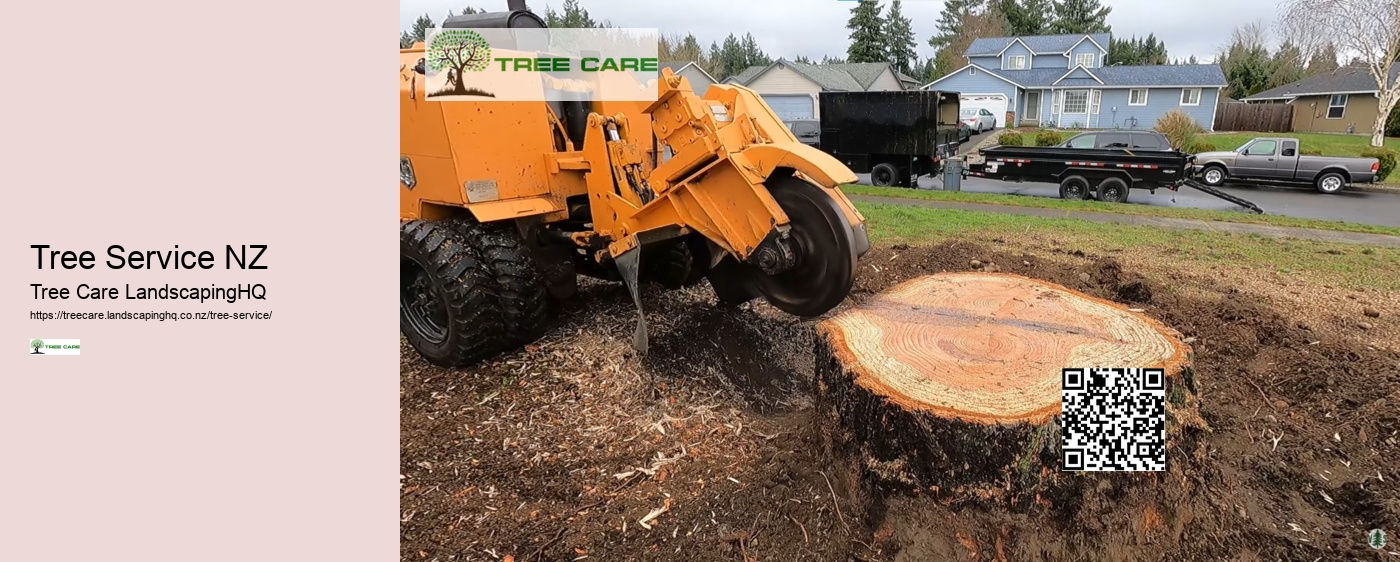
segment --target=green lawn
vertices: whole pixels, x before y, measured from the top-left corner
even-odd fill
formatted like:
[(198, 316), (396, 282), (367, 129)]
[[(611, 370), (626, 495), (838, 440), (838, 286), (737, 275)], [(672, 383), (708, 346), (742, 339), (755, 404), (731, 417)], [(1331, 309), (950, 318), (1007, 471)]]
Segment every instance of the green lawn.
[(1280, 239), (1262, 236), (1093, 222), (1074, 219), (1049, 218), (859, 202), (857, 206), (867, 219), (872, 239), (878, 243), (902, 242), (922, 243), (951, 238), (978, 240), (1001, 238), (1031, 243), (1055, 240), (1086, 252), (1114, 253), (1126, 250), (1156, 252), (1195, 264), (1240, 267), (1304, 276), (1353, 288), (1365, 287), (1386, 290), (1400, 290), (1400, 249), (1371, 247), (1293, 239)]
[[(1150, 216), (1308, 228), (1353, 232), (1385, 234), (1400, 236), (1400, 228), (1272, 215), (1262, 215), (1240, 212), (1108, 203), (1097, 201), (1076, 201), (1039, 197), (930, 190), (919, 190), (852, 185), (846, 185), (841, 187), (847, 194), (893, 197), (939, 201), (991, 204)], [(1013, 216), (1012, 221), (1028, 217)]]
[[(1301, 148), (1321, 150), (1323, 155), (1357, 157), (1363, 149), (1370, 146), (1370, 136), (1323, 133), (1277, 133), (1253, 132), (1203, 133), (1200, 138), (1213, 144), (1220, 150), (1231, 150), (1239, 147), (1252, 138), (1261, 137), (1273, 137), (1296, 138), (1300, 140)], [(1035, 130), (1020, 131), (1023, 145), (1034, 146)], [(1400, 137), (1387, 137), (1383, 143), (1389, 149), (1400, 151)], [(1058, 130), (1065, 139), (1088, 130)]]
[[(1370, 136), (1321, 133), (1273, 133), (1251, 132), (1230, 132), (1228, 133), (1210, 133), (1202, 135), (1201, 138), (1213, 144), (1220, 150), (1231, 150), (1239, 147), (1249, 140), (1256, 137), (1282, 137), (1299, 139), (1301, 148), (1305, 150), (1321, 150), (1324, 156), (1343, 156), (1354, 157), (1359, 156), (1361, 151), (1370, 146)], [(1400, 151), (1400, 138), (1389, 137), (1384, 140), (1385, 147)]]

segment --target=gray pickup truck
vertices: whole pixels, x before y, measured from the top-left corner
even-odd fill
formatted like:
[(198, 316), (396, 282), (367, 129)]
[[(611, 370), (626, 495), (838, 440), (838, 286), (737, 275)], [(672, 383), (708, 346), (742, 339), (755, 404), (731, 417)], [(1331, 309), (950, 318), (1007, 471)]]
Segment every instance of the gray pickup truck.
[(1292, 138), (1265, 138), (1251, 139), (1236, 150), (1206, 152), (1195, 154), (1194, 171), (1204, 184), (1217, 187), (1229, 179), (1240, 179), (1311, 183), (1320, 193), (1335, 193), (1352, 184), (1374, 182), (1379, 168), (1379, 160), (1371, 158), (1311, 156), (1299, 154), (1299, 140)]

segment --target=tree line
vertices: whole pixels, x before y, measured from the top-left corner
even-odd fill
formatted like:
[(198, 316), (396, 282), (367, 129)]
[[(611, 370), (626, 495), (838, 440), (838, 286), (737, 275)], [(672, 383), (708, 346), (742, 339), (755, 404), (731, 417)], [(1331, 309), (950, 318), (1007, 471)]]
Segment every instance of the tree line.
[[(847, 24), (849, 43), (843, 57), (826, 55), (819, 61), (801, 55), (790, 60), (801, 63), (884, 62), (926, 84), (964, 66), (967, 48), (978, 38), (1062, 34), (1112, 33), (1108, 18), (1113, 9), (1099, 0), (946, 0), (926, 44), (937, 49), (932, 57), (919, 57), (911, 19), (904, 15), (901, 0), (860, 0), (851, 10)], [(1281, 34), (1277, 48), (1271, 48), (1270, 29), (1262, 21), (1239, 26), (1215, 58), (1228, 82), (1225, 95), (1237, 99), (1339, 68), (1339, 52), (1353, 55), (1346, 65), (1370, 70), (1373, 76), (1385, 79), (1385, 71), (1400, 55), (1400, 0), (1285, 0), (1277, 28)], [(662, 35), (658, 53), (662, 60), (693, 61), (721, 81), (751, 66), (772, 64), (774, 58), (764, 51), (751, 33), (729, 35), (704, 47), (692, 33)], [(1171, 60), (1165, 43), (1150, 33), (1144, 37), (1111, 38), (1106, 65), (1198, 64), (1196, 57)], [(613, 27), (608, 20), (597, 21), (578, 0), (563, 0), (559, 12), (547, 6), (543, 15), (549, 27)], [(400, 31), (401, 48), (423, 40), (436, 23), (425, 13), (407, 30)], [(1400, 85), (1381, 80), (1382, 116), (1400, 103)], [(466, 6), (461, 14), (479, 13), (484, 10)]]

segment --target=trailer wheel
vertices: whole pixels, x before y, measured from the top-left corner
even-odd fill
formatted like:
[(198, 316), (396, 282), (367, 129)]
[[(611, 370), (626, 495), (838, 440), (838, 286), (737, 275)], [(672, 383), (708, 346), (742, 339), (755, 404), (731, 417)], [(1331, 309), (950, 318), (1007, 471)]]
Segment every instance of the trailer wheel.
[(1073, 175), (1063, 179), (1060, 184), (1059, 194), (1062, 199), (1073, 200), (1084, 200), (1089, 198), (1089, 183), (1083, 176)]
[(463, 219), (455, 225), (481, 257), (486, 272), (495, 282), (489, 287), (499, 306), (503, 322), (504, 344), (513, 347), (532, 342), (543, 334), (548, 325), (547, 294), (544, 276), (539, 272), (528, 249), (511, 223), (503, 222), (482, 224), (470, 219)]
[(894, 185), (898, 181), (899, 175), (899, 170), (893, 165), (886, 163), (882, 163), (875, 166), (871, 169), (871, 180), (873, 185), (877, 186), (886, 187)]
[(464, 234), (446, 223), (429, 221), (411, 221), (401, 225), (400, 304), (401, 331), (410, 345), (429, 362), (444, 366), (461, 366), (474, 363), (501, 351), (501, 314), (491, 290), (492, 281), (483, 264)]
[(1346, 184), (1346, 178), (1341, 174), (1337, 172), (1327, 172), (1319, 176), (1315, 182), (1315, 187), (1320, 193), (1331, 194), (1341, 191)]
[(1096, 188), (1098, 199), (1101, 201), (1113, 203), (1122, 203), (1126, 202), (1128, 198), (1129, 188), (1128, 184), (1120, 178), (1114, 177), (1108, 177), (1101, 181)]

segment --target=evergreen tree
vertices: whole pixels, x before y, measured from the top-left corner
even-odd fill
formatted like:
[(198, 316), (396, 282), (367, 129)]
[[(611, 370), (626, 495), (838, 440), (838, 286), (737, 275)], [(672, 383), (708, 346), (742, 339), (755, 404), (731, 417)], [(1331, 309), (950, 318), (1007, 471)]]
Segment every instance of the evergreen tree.
[(827, 64), (843, 64), (848, 61), (844, 58), (836, 57), (832, 57), (828, 55), (824, 55), (822, 60), (820, 64), (826, 65)]
[(1011, 36), (1024, 36), (1039, 35), (1047, 33), (1051, 22), (1049, 18), (1053, 8), (1049, 0), (994, 0), (1007, 20), (1007, 34)]
[(846, 26), (851, 32), (849, 36), (851, 41), (847, 51), (847, 59), (852, 63), (867, 62), (884, 62), (886, 54), (885, 40), (882, 35), (883, 21), (881, 15), (882, 6), (875, 0), (860, 0), (851, 10), (851, 16)]
[(1274, 53), (1270, 62), (1268, 75), (1265, 89), (1269, 89), (1300, 80), (1305, 76), (1306, 72), (1304, 57), (1300, 48), (1292, 43), (1286, 42)]
[(742, 63), (744, 68), (757, 65), (767, 65), (773, 62), (771, 58), (759, 47), (756, 40), (751, 33), (746, 33), (741, 44), (742, 53), (744, 58)]
[(1168, 53), (1164, 43), (1157, 39), (1154, 34), (1149, 34), (1146, 38), (1134, 37), (1126, 39), (1113, 38), (1110, 42), (1107, 64), (1116, 66), (1139, 65), (1159, 65), (1168, 64), (1169, 60)]
[(885, 60), (890, 61), (896, 70), (909, 74), (917, 59), (916, 42), (911, 20), (902, 14), (901, 0), (892, 0), (889, 11), (886, 16), (884, 23), (885, 49)]
[(1235, 29), (1232, 35), (1231, 43), (1217, 59), (1227, 80), (1227, 95), (1237, 100), (1264, 90), (1268, 87), (1271, 59), (1265, 45), (1265, 31), (1261, 24), (1249, 24)]
[(426, 40), (427, 33), (437, 25), (426, 13), (418, 17), (414, 23), (411, 30), (410, 35), (412, 42), (422, 42)]
[(1107, 33), (1111, 31), (1106, 19), (1112, 7), (1103, 6), (1099, 0), (1056, 0), (1053, 7), (1054, 17), (1051, 28), (1054, 33), (1067, 34), (1080, 34)]
[(928, 40), (930, 46), (943, 48), (954, 41), (963, 27), (964, 19), (970, 14), (976, 13), (984, 4), (984, 0), (945, 0), (943, 9), (935, 25), (937, 33)]
[(580, 5), (579, 0), (563, 0), (563, 13), (555, 12), (552, 8), (546, 7), (545, 19), (548, 27), (555, 28), (592, 28), (605, 27), (591, 18), (589, 12)]
[(1334, 44), (1328, 43), (1314, 53), (1308, 60), (1305, 72), (1306, 76), (1313, 76), (1334, 70), (1338, 68), (1338, 55)]

